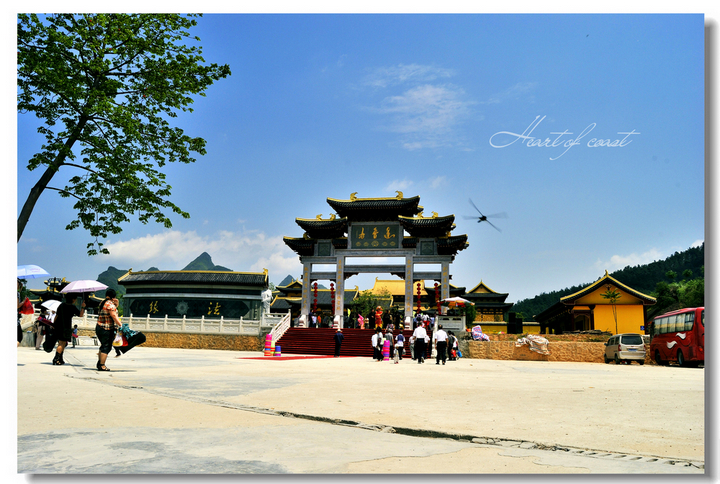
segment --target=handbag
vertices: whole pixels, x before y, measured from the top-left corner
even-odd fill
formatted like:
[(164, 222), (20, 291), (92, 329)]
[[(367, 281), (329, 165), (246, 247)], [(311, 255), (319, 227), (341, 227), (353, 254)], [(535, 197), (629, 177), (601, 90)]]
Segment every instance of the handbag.
[(113, 347), (120, 347), (127, 346), (127, 340), (124, 335), (120, 334), (122, 333), (117, 333), (114, 340), (112, 344)]
[(34, 308), (28, 297), (26, 297), (22, 305), (18, 311), (21, 314), (26, 315), (33, 314), (34, 312)]

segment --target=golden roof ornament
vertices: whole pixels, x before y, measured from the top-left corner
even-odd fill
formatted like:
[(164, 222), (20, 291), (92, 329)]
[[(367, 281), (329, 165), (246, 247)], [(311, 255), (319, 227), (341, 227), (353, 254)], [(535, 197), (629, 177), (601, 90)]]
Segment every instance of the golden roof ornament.
[(322, 214), (318, 214), (317, 216), (316, 214), (316, 220), (322, 220)]
[(423, 215), (423, 211), (419, 212), (416, 216), (416, 218), (424, 218)]
[(438, 218), (438, 216), (439, 216), (437, 212), (433, 211), (432, 214), (432, 218)]
[(357, 193), (359, 192), (352, 192), (350, 196), (350, 201), (354, 201), (357, 200)]
[(403, 192), (399, 191), (396, 191), (397, 194), (396, 199), (400, 200), (401, 199), (403, 198)]

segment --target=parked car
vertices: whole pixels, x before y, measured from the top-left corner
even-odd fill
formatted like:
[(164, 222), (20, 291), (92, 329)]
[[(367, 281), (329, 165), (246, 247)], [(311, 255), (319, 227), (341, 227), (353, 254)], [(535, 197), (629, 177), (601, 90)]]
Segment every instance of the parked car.
[(645, 363), (646, 350), (642, 335), (634, 333), (627, 333), (611, 336), (605, 344), (604, 362), (608, 364), (611, 360), (618, 364), (621, 362), (629, 364), (632, 361), (636, 361), (641, 365)]

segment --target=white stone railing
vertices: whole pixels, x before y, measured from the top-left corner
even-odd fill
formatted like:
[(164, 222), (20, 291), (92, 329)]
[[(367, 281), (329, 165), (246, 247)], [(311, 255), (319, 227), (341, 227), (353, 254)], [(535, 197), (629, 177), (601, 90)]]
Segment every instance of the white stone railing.
[(270, 332), (272, 336), (272, 342), (273, 346), (284, 334), (290, 327), (291, 317), (290, 310), (288, 313), (283, 316), (279, 323), (276, 324)]
[[(288, 315), (281, 315), (263, 314), (262, 320), (246, 320), (242, 318), (238, 320), (221, 319), (207, 319), (203, 317), (199, 319), (179, 318), (153, 318), (149, 316), (137, 318), (132, 315), (120, 318), (122, 323), (127, 323), (130, 328), (137, 331), (169, 333), (217, 334), (259, 336), (264, 332), (268, 331), (286, 318), (290, 319)], [(89, 330), (95, 330), (97, 315), (85, 315), (73, 318), (73, 325), (78, 324), (78, 329)]]

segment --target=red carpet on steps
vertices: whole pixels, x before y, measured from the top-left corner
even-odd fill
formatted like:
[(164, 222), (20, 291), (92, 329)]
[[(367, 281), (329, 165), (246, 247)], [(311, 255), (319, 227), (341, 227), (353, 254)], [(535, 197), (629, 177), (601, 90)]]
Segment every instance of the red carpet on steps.
[[(294, 354), (298, 355), (317, 355), (330, 356), (334, 355), (334, 335), (336, 330), (329, 328), (290, 328), (275, 345), (280, 346), (282, 355)], [(343, 329), (342, 333), (344, 337), (341, 347), (340, 356), (356, 356), (373, 357), (373, 351), (370, 341), (375, 330), (371, 329)], [(409, 346), (409, 339), (412, 334), (411, 330), (404, 330), (403, 334), (405, 338), (405, 352), (404, 357), (410, 357)], [(400, 331), (394, 331), (395, 337)], [(428, 355), (431, 349), (428, 348)]]

